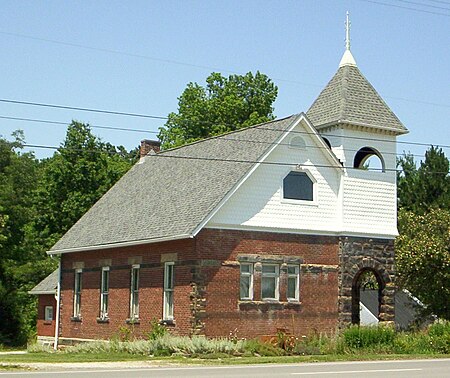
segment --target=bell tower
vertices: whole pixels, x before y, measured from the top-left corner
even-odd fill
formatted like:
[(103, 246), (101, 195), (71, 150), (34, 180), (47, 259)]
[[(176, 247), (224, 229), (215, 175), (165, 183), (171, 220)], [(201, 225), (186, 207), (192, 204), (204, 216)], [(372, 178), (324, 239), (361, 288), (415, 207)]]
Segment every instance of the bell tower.
[(398, 233), (397, 229), (396, 160), (396, 137), (409, 132), (369, 82), (360, 71), (351, 51), (350, 28), (349, 15), (347, 11), (345, 26), (345, 50), (336, 73), (311, 106), (307, 113), (308, 117), (343, 165), (345, 173), (342, 178), (339, 196), (341, 238), (340, 243), (339, 315), (341, 324), (359, 323), (359, 299), (361, 283), (367, 272), (373, 273), (377, 282), (379, 304), (378, 321), (394, 321), (394, 251), (393, 242)]

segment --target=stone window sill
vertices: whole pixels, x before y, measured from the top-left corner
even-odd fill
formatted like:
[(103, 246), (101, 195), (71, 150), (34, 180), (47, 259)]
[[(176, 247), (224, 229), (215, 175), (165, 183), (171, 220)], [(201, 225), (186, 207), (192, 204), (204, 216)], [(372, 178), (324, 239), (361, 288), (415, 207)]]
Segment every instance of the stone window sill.
[(109, 323), (109, 318), (107, 317), (99, 317), (95, 320), (97, 320), (97, 323)]
[(239, 310), (259, 310), (263, 311), (272, 310), (297, 309), (299, 309), (302, 303), (298, 301), (242, 301), (242, 300), (238, 302)]
[(175, 320), (173, 319), (163, 319), (159, 321), (160, 326), (161, 325), (170, 326), (175, 326), (176, 324)]
[(127, 320), (126, 318), (126, 323), (129, 324), (140, 324), (140, 319), (138, 318), (128, 318)]
[(45, 325), (51, 325), (52, 323), (52, 321), (51, 320), (47, 320), (42, 323)]
[(74, 316), (69, 319), (73, 322), (82, 322), (82, 317), (80, 316)]

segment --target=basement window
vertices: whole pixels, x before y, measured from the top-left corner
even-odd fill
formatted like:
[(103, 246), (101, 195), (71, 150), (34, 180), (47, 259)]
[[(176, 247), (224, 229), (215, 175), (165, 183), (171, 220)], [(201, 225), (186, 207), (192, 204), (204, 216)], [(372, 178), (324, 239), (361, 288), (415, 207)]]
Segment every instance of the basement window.
[(282, 191), (283, 195), (283, 199), (302, 201), (314, 201), (314, 189), (315, 181), (313, 181), (312, 176), (308, 172), (302, 171), (291, 171), (283, 180), (283, 185)]

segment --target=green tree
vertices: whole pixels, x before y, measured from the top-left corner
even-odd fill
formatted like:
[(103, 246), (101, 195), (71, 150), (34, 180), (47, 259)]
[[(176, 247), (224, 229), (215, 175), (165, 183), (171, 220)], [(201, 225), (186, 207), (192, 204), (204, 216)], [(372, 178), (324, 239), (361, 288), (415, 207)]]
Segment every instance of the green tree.
[(403, 287), (409, 290), (425, 304), (428, 313), (432, 313), (444, 319), (450, 320), (450, 209), (433, 209), (422, 215), (400, 209), (399, 216), (399, 228), (400, 234), (396, 240), (396, 261), (398, 273), (398, 283)]
[(278, 89), (267, 76), (259, 72), (254, 75), (250, 72), (244, 75), (231, 75), (227, 78), (218, 73), (212, 73), (206, 80), (206, 87), (190, 82), (178, 100), (178, 112), (169, 114), (165, 126), (160, 128), (160, 132), (158, 136), (162, 143), (162, 148), (166, 149), (179, 146), (197, 140), (246, 127), (274, 119), (273, 110), (273, 104), (277, 96)]
[(34, 311), (26, 311), (27, 305), (31, 302), (27, 292), (47, 272), (43, 268), (43, 263), (46, 259), (44, 254), (36, 254), (34, 250), (28, 250), (25, 245), (27, 227), (34, 215), (32, 191), (36, 188), (38, 173), (38, 162), (32, 153), (22, 153), (24, 138), (22, 132), (15, 132), (13, 143), (0, 137), (0, 320), (0, 343), (17, 344), (24, 343), (34, 322)]
[(104, 143), (92, 133), (88, 125), (73, 120), (68, 128), (65, 140), (53, 157), (43, 162), (43, 170), (35, 196), (35, 206), (39, 211), (32, 228), (35, 233), (34, 238), (40, 239), (40, 244), (48, 248), (52, 246), (136, 161), (135, 152), (127, 153), (122, 146), (117, 148), (108, 143)]
[(432, 146), (425, 154), (425, 160), (421, 162), (419, 168), (417, 168), (413, 156), (408, 153), (399, 158), (397, 163), (402, 172), (399, 172), (397, 179), (398, 191), (398, 207), (421, 214), (433, 208), (441, 208), (446, 209), (450, 208), (450, 186), (449, 161), (442, 150), (443, 149)]

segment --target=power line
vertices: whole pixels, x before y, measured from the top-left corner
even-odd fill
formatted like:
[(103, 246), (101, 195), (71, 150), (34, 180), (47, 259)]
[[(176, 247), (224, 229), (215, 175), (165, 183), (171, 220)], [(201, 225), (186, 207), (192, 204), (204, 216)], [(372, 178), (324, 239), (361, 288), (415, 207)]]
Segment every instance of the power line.
[[(51, 124), (68, 126), (69, 124), (70, 123), (59, 121), (55, 121), (38, 119), (26, 118), (16, 117), (4, 116), (0, 116), (0, 119), (4, 119), (11, 120), (31, 122), (38, 123)], [(92, 128), (105, 129), (123, 131), (137, 132), (146, 133), (153, 133), (157, 134), (158, 132), (154, 131), (150, 131), (141, 129), (125, 128), (109, 126), (97, 125), (93, 125), (89, 124), (89, 127)]]
[[(432, 145), (435, 145), (442, 148), (450, 148), (450, 145), (443, 145), (436, 143), (427, 143), (403, 141), (389, 140), (374, 138), (350, 136), (347, 136), (343, 139), (351, 139), (373, 141), (411, 145), (423, 146), (428, 147)], [(16, 117), (4, 116), (0, 116), (0, 119), (23, 121), (49, 124), (68, 125), (68, 123), (59, 121), (43, 120), (37, 119)], [(115, 130), (137, 132), (156, 134), (159, 134), (159, 131), (149, 131), (138, 129), (123, 128), (110, 126), (92, 125), (88, 124), (89, 127), (94, 128)], [(286, 131), (285, 129), (269, 128), (261, 126), (256, 127), (256, 124), (253, 129), (259, 130), (278, 131), (282, 132)], [(312, 135), (314, 136), (317, 134), (312, 132), (291, 130), (291, 133), (298, 134)], [(321, 137), (342, 137), (341, 135), (331, 134), (326, 134)], [(212, 125), (210, 122), (197, 122), (201, 124)], [(236, 127), (234, 124), (224, 124), (225, 126)], [(148, 115), (148, 117), (159, 117), (157, 116), (152, 116)], [(423, 157), (423, 155), (415, 155), (419, 157)], [(225, 136), (221, 137), (225, 139)], [(268, 141), (263, 143), (269, 143)]]
[[(316, 167), (320, 168), (347, 169), (356, 169), (360, 170), (360, 168), (350, 167), (352, 166), (328, 165), (320, 165), (316, 164), (312, 165), (304, 164), (298, 164), (290, 162), (273, 162), (236, 159), (228, 159), (208, 157), (199, 157), (176, 155), (172, 155), (167, 152), (154, 155), (151, 157), (166, 158), (170, 158), (190, 160), (211, 161), (252, 164), (270, 165), (281, 166), (297, 166), (307, 168)], [(118, 154), (118, 152), (110, 151), (88, 150), (68, 148), (69, 151), (80, 152), (99, 153)], [(30, 144), (25, 144), (22, 146), (28, 147), (58, 150), (61, 147)], [(395, 172), (402, 172), (405, 171), (401, 169), (387, 168), (383, 169), (381, 168), (371, 168), (372, 171)], [(440, 174), (447, 174), (450, 172), (429, 172), (427, 173)]]
[(5, 99), (0, 99), (0, 102), (16, 104), (25, 105), (44, 107), (63, 109), (70, 110), (75, 110), (79, 111), (99, 113), (117, 115), (134, 117), (156, 119), (167, 120), (167, 117), (150, 115), (141, 114), (137, 113), (133, 113), (114, 111), (97, 109), (78, 107), (51, 104), (32, 102), (15, 100)]
[(450, 11), (450, 9), (446, 7), (439, 6), (426, 4), (424, 3), (420, 3), (415, 1), (407, 0), (396, 0), (399, 2), (416, 5), (437, 9), (445, 10)]
[[(16, 117), (4, 116), (0, 115), (0, 119), (4, 119), (22, 121), (50, 124), (61, 125), (68, 126), (67, 122), (45, 120)], [(95, 128), (112, 130), (136, 132), (158, 134), (158, 131), (148, 131), (140, 129), (132, 129), (108, 126), (93, 125), (89, 124), (89, 128)], [(242, 139), (228, 138), (226, 136), (222, 136), (221, 139), (233, 141), (241, 141), (260, 144), (264, 144), (273, 145), (277, 144), (276, 142), (269, 142), (249, 140)], [(384, 155), (390, 155), (403, 156), (403, 154), (383, 151), (378, 151)], [(308, 145), (307, 148), (328, 149), (328, 147), (312, 146)], [(412, 154), (410, 156), (419, 157), (424, 157), (424, 155)], [(290, 143), (277, 143), (280, 145), (290, 146)], [(359, 150), (346, 150), (349, 151), (356, 152)], [(267, 130), (273, 130), (272, 128)], [(316, 135), (312, 133), (308, 134)]]
[[(217, 67), (193, 64), (174, 60), (152, 57), (146, 55), (130, 53), (122, 51), (89, 46), (85, 45), (43, 38), (22, 34), (13, 33), (4, 31), (0, 31), (0, 34), (8, 35), (23, 38), (45, 42), (63, 45), (91, 50), (98, 51), (120, 55), (130, 56), (145, 59), (186, 66), (224, 72), (231, 74), (244, 74), (243, 72), (235, 71)], [(403, 101), (418, 103), (442, 107), (450, 107), (450, 104), (442, 104), (419, 100), (401, 98), (389, 96), (384, 96), (387, 98), (399, 99)], [(297, 80), (286, 79), (282, 78), (272, 77), (272, 80), (277, 81), (293, 83), (306, 86), (322, 88), (324, 86), (318, 84), (302, 82)], [(381, 3), (376, 1), (366, 0), (359, 0), (362, 1), (366, 1), (378, 4), (390, 6), (390, 4)], [(414, 10), (415, 9), (398, 6), (396, 7)], [(430, 14), (435, 12), (426, 12)]]
[(398, 8), (403, 9), (419, 12), (437, 15), (443, 16), (450, 17), (450, 14), (448, 14), (432, 11), (421, 9), (409, 7), (393, 4), (372, 0), (358, 0), (379, 5)]

